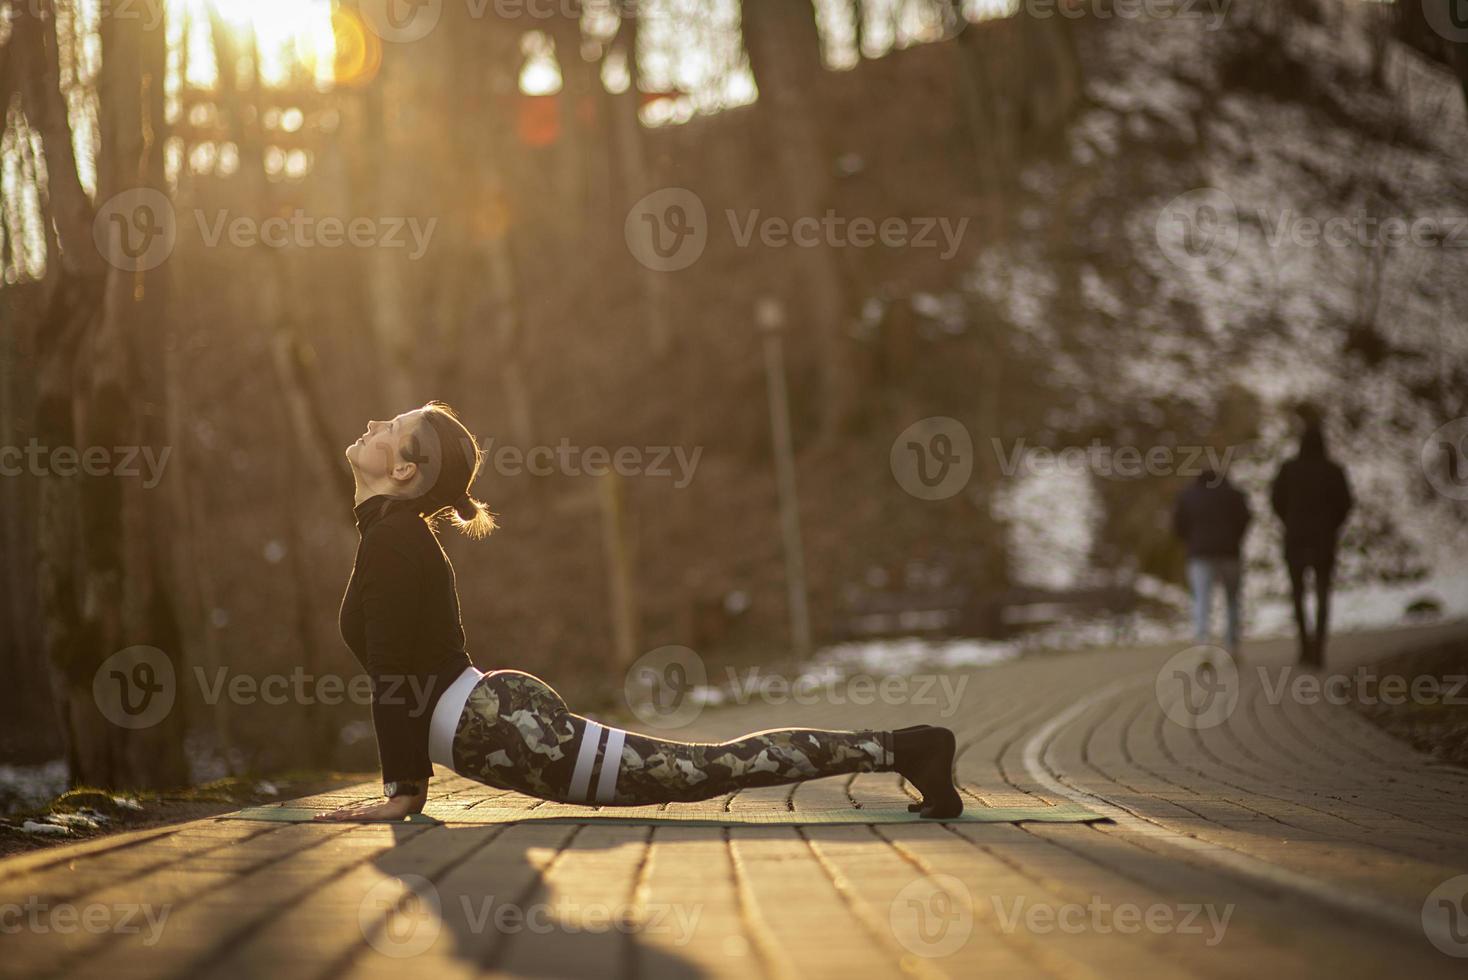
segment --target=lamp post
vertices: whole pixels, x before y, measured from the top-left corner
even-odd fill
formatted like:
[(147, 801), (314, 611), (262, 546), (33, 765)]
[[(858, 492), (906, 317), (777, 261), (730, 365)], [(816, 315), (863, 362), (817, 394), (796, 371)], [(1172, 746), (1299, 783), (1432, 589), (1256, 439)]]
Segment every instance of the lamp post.
[(805, 570), (798, 507), (798, 499), (783, 349), (783, 333), (785, 329), (785, 311), (781, 301), (773, 297), (763, 297), (756, 303), (755, 318), (762, 337), (770, 411), (783, 550), (785, 560), (792, 645), (797, 656), (804, 660), (812, 653), (812, 643)]

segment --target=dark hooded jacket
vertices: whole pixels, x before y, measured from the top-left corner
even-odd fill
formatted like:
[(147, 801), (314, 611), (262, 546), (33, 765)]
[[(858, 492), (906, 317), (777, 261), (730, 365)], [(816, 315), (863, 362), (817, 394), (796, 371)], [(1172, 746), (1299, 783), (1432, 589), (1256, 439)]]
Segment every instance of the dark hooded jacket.
[(1353, 506), (1353, 499), (1345, 470), (1327, 456), (1323, 436), (1319, 428), (1311, 427), (1302, 436), (1298, 454), (1283, 464), (1273, 484), (1271, 498), (1273, 509), (1284, 524), (1286, 553), (1297, 553), (1307, 550), (1334, 550), (1340, 530)]
[(1237, 558), (1251, 515), (1245, 495), (1229, 480), (1210, 470), (1199, 475), (1178, 497), (1174, 512), (1174, 532), (1185, 542), (1189, 558)]

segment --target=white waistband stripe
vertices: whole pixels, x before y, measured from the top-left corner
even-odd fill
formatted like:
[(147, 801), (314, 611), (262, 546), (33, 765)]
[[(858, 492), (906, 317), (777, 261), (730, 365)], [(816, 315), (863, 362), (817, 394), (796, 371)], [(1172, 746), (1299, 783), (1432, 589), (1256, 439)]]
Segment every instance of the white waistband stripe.
[(594, 722), (588, 722), (582, 737), (568, 794), (572, 801), (579, 802), (585, 801), (590, 783), (594, 761), (604, 727)]
[(623, 744), (627, 733), (619, 729), (608, 729), (608, 735), (597, 786), (596, 802), (600, 804), (610, 803), (614, 800), (616, 783), (622, 759)]
[(485, 675), (472, 665), (464, 670), (444, 692), (435, 706), (430, 722), (429, 739), (429, 755), (432, 762), (453, 770), (453, 739), (470, 694)]

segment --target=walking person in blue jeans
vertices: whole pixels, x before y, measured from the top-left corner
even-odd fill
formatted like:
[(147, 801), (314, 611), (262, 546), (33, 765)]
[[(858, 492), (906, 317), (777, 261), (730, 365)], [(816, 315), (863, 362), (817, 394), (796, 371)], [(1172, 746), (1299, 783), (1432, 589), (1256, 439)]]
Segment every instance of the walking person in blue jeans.
[(1209, 643), (1212, 599), (1216, 586), (1221, 585), (1226, 599), (1227, 617), (1225, 645), (1230, 655), (1238, 657), (1242, 634), (1242, 585), (1241, 546), (1251, 515), (1245, 495), (1224, 475), (1209, 469), (1201, 473), (1178, 497), (1174, 512), (1174, 531), (1186, 545), (1188, 578), (1193, 596), (1196, 643)]

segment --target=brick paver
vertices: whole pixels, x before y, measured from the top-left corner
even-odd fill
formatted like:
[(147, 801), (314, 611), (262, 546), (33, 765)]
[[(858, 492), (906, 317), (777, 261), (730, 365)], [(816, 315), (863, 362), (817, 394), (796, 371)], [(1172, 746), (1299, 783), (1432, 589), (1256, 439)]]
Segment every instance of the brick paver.
[[(959, 775), (973, 806), (1083, 802), (1114, 820), (1096, 825), (991, 824), (847, 826), (321, 825), (204, 820), (0, 861), (1, 974), (19, 976), (328, 978), (501, 975), (558, 977), (851, 976), (1257, 977), (1460, 976), (1464, 963), (1432, 945), (1422, 915), (1429, 892), (1468, 869), (1468, 772), (1439, 764), (1380, 733), (1345, 705), (1278, 694), (1290, 646), (1265, 642), (1246, 649), (1234, 711), (1212, 728), (1177, 723), (1159, 700), (1155, 680), (1173, 648), (1048, 654), (950, 676), (967, 684), (958, 711), (940, 718), (937, 705), (759, 704), (707, 711), (679, 735), (716, 738), (787, 723), (823, 727), (894, 727), (928, 720), (960, 732)], [(691, 811), (900, 805), (913, 797), (896, 775), (872, 774), (740, 794)], [(1330, 671), (1346, 672), (1410, 646), (1464, 634), (1460, 626), (1341, 638)], [(432, 810), (443, 816), (480, 805), (556, 808), (446, 774), (434, 780)], [(372, 783), (299, 802), (323, 808), (375, 795)], [(1468, 906), (1456, 932), (1436, 935), (1468, 956)]]

